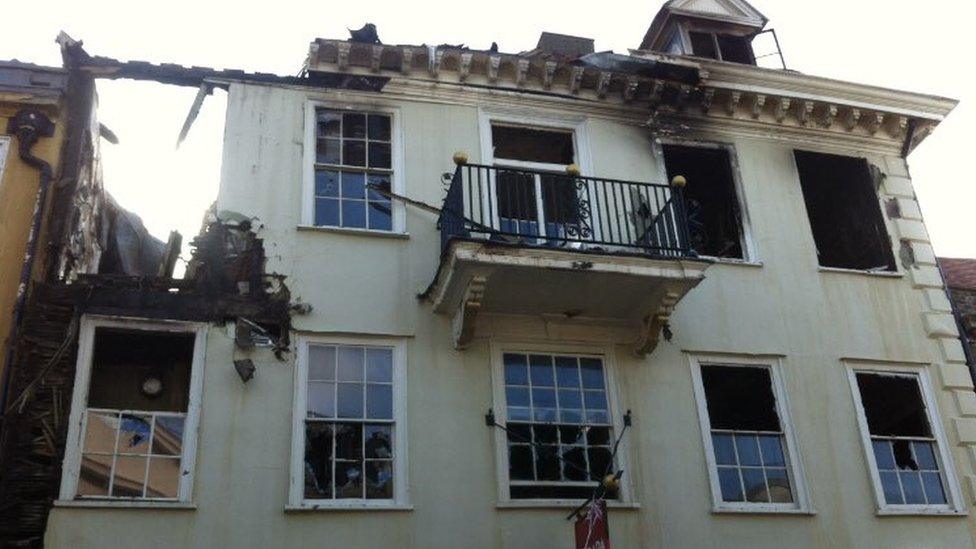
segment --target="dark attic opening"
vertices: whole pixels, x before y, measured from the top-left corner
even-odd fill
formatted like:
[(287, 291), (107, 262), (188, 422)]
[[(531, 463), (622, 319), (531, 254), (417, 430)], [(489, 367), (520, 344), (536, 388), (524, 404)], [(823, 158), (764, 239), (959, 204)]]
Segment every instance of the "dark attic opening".
[(797, 150), (795, 155), (804, 200), (815, 242), (820, 266), (827, 267), (879, 271), (894, 271), (896, 267), (890, 241), (883, 217), (877, 191), (881, 176), (865, 159)]

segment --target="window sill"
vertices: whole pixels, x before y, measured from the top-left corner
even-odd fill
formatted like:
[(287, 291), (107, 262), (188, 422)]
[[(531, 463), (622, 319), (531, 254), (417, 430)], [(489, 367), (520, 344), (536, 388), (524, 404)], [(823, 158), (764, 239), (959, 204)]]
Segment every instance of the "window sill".
[(368, 229), (307, 225), (303, 224), (296, 227), (300, 231), (321, 232), (326, 233), (341, 234), (357, 236), (364, 236), (406, 240), (410, 238), (409, 232), (384, 231)]
[(321, 512), (348, 512), (399, 511), (414, 511), (413, 505), (405, 504), (382, 502), (375, 503), (371, 502), (367, 503), (361, 502), (338, 504), (330, 502), (324, 502), (320, 504), (312, 503), (304, 503), (296, 505), (286, 505), (284, 509), (286, 513)]
[(718, 506), (713, 506), (711, 513), (721, 515), (721, 514), (740, 515), (747, 514), (758, 515), (785, 515), (814, 516), (818, 513), (812, 508), (783, 508), (741, 505), (736, 507)]
[(947, 509), (936, 509), (914, 508), (901, 509), (895, 508), (881, 508), (876, 511), (876, 516), (883, 517), (914, 516), (918, 516), (931, 517), (935, 516), (952, 517), (965, 517), (969, 514), (967, 510)]
[(765, 264), (761, 261), (757, 261), (744, 259), (730, 258), (725, 258), (710, 256), (700, 256), (700, 258), (712, 261), (716, 264), (735, 266), (751, 267), (756, 268), (762, 268)]
[(183, 502), (157, 501), (113, 500), (59, 500), (53, 502), (54, 507), (69, 508), (104, 508), (127, 509), (175, 510), (195, 510), (197, 506), (193, 503)]
[[(582, 502), (579, 500), (566, 500), (552, 499), (550, 500), (514, 500), (500, 501), (496, 503), (496, 509), (574, 509), (580, 506)], [(641, 508), (640, 504), (636, 502), (607, 501), (607, 507), (612, 509), (631, 510), (636, 510)]]
[(897, 271), (874, 271), (842, 268), (818, 266), (818, 271), (829, 273), (838, 273), (860, 275), (887, 278), (902, 278), (904, 274)]

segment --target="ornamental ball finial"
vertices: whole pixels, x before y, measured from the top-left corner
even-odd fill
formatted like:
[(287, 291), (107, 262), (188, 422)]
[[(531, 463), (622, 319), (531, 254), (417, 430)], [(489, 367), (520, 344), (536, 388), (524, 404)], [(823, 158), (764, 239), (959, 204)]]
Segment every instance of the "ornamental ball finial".
[(568, 165), (565, 170), (568, 176), (577, 177), (581, 174), (581, 169), (577, 164), (573, 163)]
[(456, 151), (453, 155), (453, 160), (456, 165), (462, 165), (468, 163), (468, 154), (463, 151)]
[(687, 181), (685, 177), (681, 175), (675, 175), (671, 180), (671, 185), (675, 187), (683, 188), (687, 185)]

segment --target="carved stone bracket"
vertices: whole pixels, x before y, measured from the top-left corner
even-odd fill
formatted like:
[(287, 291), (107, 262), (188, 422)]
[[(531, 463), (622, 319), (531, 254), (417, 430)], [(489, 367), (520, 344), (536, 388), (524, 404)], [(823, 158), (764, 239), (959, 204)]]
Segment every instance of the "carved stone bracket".
[(487, 67), (487, 76), (489, 80), (492, 84), (496, 83), (498, 79), (498, 72), (501, 60), (501, 57), (497, 55), (489, 56), (489, 61)]
[(346, 70), (348, 67), (349, 56), (351, 45), (347, 43), (340, 43), (337, 47), (337, 65), (340, 70)]
[(629, 103), (633, 101), (637, 93), (640, 82), (638, 78), (633, 76), (628, 78), (623, 89), (623, 95), (624, 101)]
[(733, 116), (735, 113), (741, 100), (742, 93), (737, 91), (733, 91), (730, 95), (728, 101), (726, 105), (726, 114), (729, 116)]
[(516, 85), (519, 87), (525, 87), (529, 66), (529, 61), (525, 59), (522, 59), (517, 62), (516, 69)]
[(751, 115), (753, 119), (758, 119), (762, 113), (766, 100), (766, 95), (762, 94), (756, 94), (754, 101), (752, 105)]
[(644, 356), (650, 353), (655, 349), (659, 342), (662, 331), (667, 327), (669, 318), (673, 311), (676, 304), (680, 298), (679, 294), (672, 292), (667, 292), (664, 296), (657, 310), (646, 317), (643, 323), (640, 336), (636, 344), (635, 353), (639, 356)]
[(543, 88), (549, 91), (552, 87), (553, 80), (557, 66), (557, 63), (554, 61), (547, 61), (544, 66), (543, 83)]
[(609, 85), (611, 80), (612, 73), (605, 71), (600, 73), (597, 86), (597, 93), (600, 98), (605, 98), (609, 89)]
[(715, 93), (715, 88), (706, 88), (702, 94), (701, 107), (703, 114), (708, 114), (711, 108), (714, 99)]
[(460, 57), (459, 67), (458, 72), (459, 80), (462, 82), (466, 81), (469, 73), (472, 60), (472, 53), (462, 53)]
[(579, 93), (581, 83), (584, 72), (584, 68), (579, 66), (574, 66), (571, 71), (569, 86), (570, 92), (575, 95)]
[(453, 318), (453, 337), (455, 349), (465, 349), (472, 339), (474, 335), (477, 316), (480, 311), (487, 282), (487, 276), (474, 276), (468, 283), (463, 297)]
[(409, 49), (404, 49), (402, 53), (401, 64), (401, 72), (404, 74), (408, 74), (412, 70), (413, 50)]

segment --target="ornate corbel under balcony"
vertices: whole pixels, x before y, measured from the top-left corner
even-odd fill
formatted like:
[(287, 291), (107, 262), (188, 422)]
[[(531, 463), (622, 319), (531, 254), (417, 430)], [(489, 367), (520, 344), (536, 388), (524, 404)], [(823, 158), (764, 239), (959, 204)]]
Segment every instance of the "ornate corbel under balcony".
[(455, 349), (465, 349), (474, 336), (477, 316), (481, 310), (488, 279), (486, 275), (473, 276), (468, 283), (453, 319), (453, 339)]
[(666, 292), (660, 302), (656, 311), (644, 319), (635, 348), (635, 354), (642, 356), (649, 354), (658, 346), (662, 332), (669, 331), (664, 334), (666, 339), (670, 339), (669, 320), (674, 308), (681, 296), (673, 292)]

